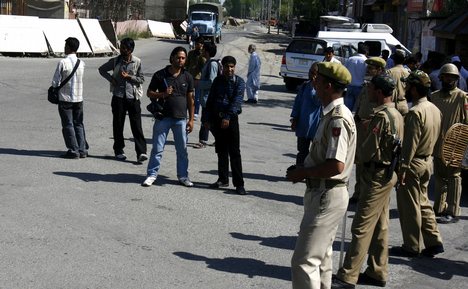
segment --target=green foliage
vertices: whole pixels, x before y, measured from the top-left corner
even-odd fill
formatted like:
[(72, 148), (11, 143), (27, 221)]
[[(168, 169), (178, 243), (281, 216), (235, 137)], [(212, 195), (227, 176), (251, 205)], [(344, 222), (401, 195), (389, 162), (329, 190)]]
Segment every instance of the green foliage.
[(128, 37), (134, 39), (134, 40), (144, 38), (148, 38), (152, 37), (152, 35), (149, 31), (141, 32), (136, 31), (132, 30), (128, 30), (123, 34), (117, 36), (119, 40), (123, 39)]
[[(443, 2), (443, 6), (441, 11), (431, 13), (431, 16), (439, 16), (444, 17), (449, 16), (460, 13), (465, 13), (468, 9), (468, 0), (446, 0), (444, 1)], [(427, 7), (430, 9), (433, 7)]]

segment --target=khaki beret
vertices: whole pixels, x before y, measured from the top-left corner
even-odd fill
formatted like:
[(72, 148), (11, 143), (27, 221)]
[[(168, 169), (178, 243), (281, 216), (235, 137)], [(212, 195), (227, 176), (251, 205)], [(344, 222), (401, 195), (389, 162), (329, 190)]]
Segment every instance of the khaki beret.
[(386, 62), (383, 58), (379, 57), (371, 57), (367, 59), (366, 59), (365, 63), (369, 65), (372, 65), (378, 67), (385, 68), (386, 64)]
[(404, 58), (405, 56), (406, 58), (406, 54), (405, 50), (401, 49), (396, 49), (395, 52), (395, 54), (400, 56)]
[(431, 81), (429, 75), (424, 72), (420, 70), (416, 70), (416, 71), (411, 72), (409, 76), (405, 78), (403, 76), (400, 80), (404, 82), (410, 83), (419, 84), (425, 87), (430, 87), (431, 85)]
[(385, 96), (390, 96), (393, 92), (394, 88), (395, 89), (396, 85), (395, 81), (389, 76), (387, 75), (377, 75), (372, 78), (371, 82), (376, 88), (380, 89)]
[(352, 78), (351, 74), (350, 73), (346, 67), (340, 63), (328, 62), (321, 62), (319, 63), (318, 64), (318, 74), (320, 74), (335, 81), (336, 82), (343, 85), (347, 85), (351, 82)]

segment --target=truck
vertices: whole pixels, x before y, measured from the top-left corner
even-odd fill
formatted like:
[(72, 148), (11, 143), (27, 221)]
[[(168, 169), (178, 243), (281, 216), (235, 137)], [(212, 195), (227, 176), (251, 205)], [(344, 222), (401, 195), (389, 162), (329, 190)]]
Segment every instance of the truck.
[(222, 38), (222, 34), (221, 30), (223, 22), (223, 8), (221, 4), (209, 3), (198, 3), (189, 6), (188, 11), (188, 23), (186, 32), (187, 34), (187, 39), (188, 43), (192, 34), (195, 28), (198, 29), (198, 34), (210, 40), (214, 43), (220, 43)]

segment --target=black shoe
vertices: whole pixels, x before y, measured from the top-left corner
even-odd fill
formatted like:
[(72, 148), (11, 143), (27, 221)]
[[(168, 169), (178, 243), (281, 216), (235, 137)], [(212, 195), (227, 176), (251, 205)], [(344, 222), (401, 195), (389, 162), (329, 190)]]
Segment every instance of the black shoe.
[(345, 282), (339, 279), (334, 275), (333, 274), (332, 280), (331, 289), (354, 289), (355, 287), (355, 285), (350, 283)]
[(79, 152), (79, 157), (81, 158), (85, 158), (89, 156), (88, 153), (89, 152)]
[(459, 221), (458, 217), (455, 217), (451, 215), (446, 215), (437, 219), (437, 223), (443, 224), (447, 224), (456, 223)]
[(68, 151), (64, 154), (60, 156), (63, 158), (68, 159), (78, 159), (80, 155), (77, 153), (73, 153), (72, 151)]
[(245, 103), (256, 104), (257, 104), (258, 101), (254, 99), (249, 99), (245, 101)]
[(442, 244), (438, 245), (431, 246), (422, 250), (421, 254), (427, 257), (429, 257), (431, 258), (438, 254), (442, 253), (444, 252), (444, 248)]
[(240, 195), (246, 195), (247, 193), (244, 187), (243, 186), (240, 186), (236, 187), (236, 193)]
[(360, 273), (359, 275), (358, 282), (359, 285), (368, 285), (381, 287), (385, 287), (386, 285), (386, 281), (378, 280), (371, 277), (364, 273)]
[(214, 183), (209, 185), (209, 188), (211, 188), (215, 189), (223, 187), (227, 187), (229, 186), (229, 182), (223, 182), (218, 180)]
[(419, 257), (419, 253), (413, 252), (403, 249), (404, 248), (400, 246), (398, 247), (394, 247), (390, 248), (389, 253), (390, 255), (400, 257), (407, 257), (412, 258)]

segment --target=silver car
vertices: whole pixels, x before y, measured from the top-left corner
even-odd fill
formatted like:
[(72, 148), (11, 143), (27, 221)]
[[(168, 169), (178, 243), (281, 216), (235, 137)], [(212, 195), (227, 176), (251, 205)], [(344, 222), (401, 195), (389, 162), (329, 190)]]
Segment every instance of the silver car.
[(308, 71), (313, 63), (319, 61), (323, 61), (324, 57), (324, 52), (327, 46), (333, 47), (335, 56), (338, 59), (343, 63), (345, 59), (350, 57), (355, 52), (355, 48), (348, 44), (344, 43), (328, 43), (327, 41), (315, 38), (299, 37), (301, 38), (294, 38), (289, 44), (283, 56), (281, 65), (280, 74), (283, 78), (285, 83), (286, 89), (292, 91), (296, 89), (298, 85), (308, 80)]

